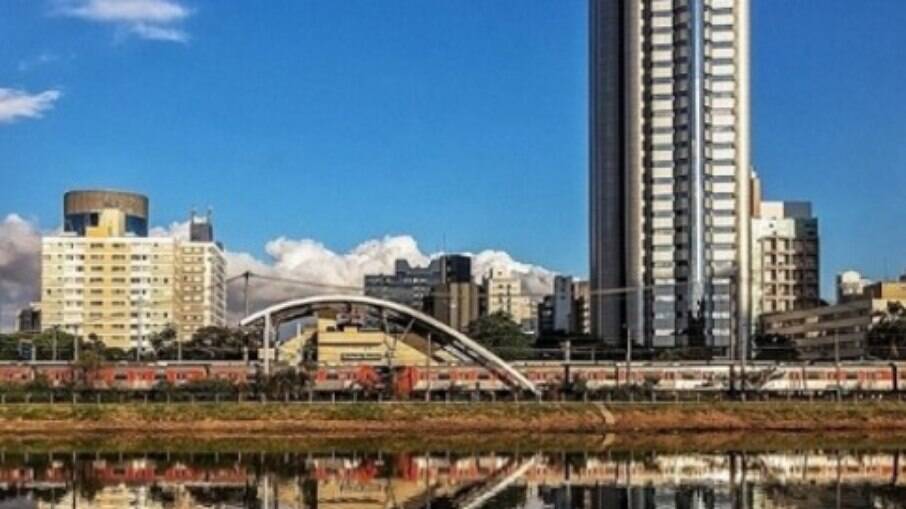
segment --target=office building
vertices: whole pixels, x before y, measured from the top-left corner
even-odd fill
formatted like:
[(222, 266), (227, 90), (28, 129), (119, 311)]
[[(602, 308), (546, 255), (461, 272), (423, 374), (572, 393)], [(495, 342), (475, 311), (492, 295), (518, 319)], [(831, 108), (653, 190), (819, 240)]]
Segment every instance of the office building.
[(548, 295), (543, 297), (537, 305), (537, 335), (542, 337), (547, 336), (555, 335), (554, 322), (554, 295)]
[(861, 297), (866, 287), (872, 284), (872, 281), (863, 277), (859, 272), (853, 270), (849, 270), (841, 273), (836, 276), (836, 295), (837, 303), (844, 303), (853, 299), (857, 299)]
[[(130, 203), (144, 203), (147, 212), (147, 199), (130, 193), (111, 193), (111, 199), (105, 198), (103, 192), (67, 192), (64, 207), (64, 221), (70, 225), (60, 234), (42, 238), (42, 277), (41, 304), (43, 329), (58, 327), (63, 331), (85, 338), (98, 338), (108, 347), (129, 348), (148, 348), (147, 337), (171, 326), (180, 340), (188, 340), (199, 327), (226, 325), (226, 307), (225, 258), (222, 248), (214, 242), (184, 241), (171, 237), (148, 237), (140, 234), (146, 229), (147, 215), (139, 217)], [(93, 204), (77, 209), (77, 214), (70, 214), (73, 196), (89, 196)], [(122, 196), (132, 196), (124, 208), (117, 199)], [(111, 206), (102, 209), (98, 204)]]
[(558, 332), (566, 334), (574, 333), (574, 309), (575, 305), (573, 291), (573, 279), (569, 276), (558, 275), (554, 277), (553, 298), (553, 311), (552, 324), (554, 332)]
[(426, 312), (442, 322), (462, 332), (466, 332), (470, 324), (481, 316), (481, 304), (482, 296), (481, 287), (470, 280), (460, 282), (451, 282), (435, 285), (429, 294)]
[(502, 312), (510, 316), (512, 320), (520, 325), (525, 332), (533, 332), (537, 326), (536, 319), (536, 312), (532, 297), (524, 290), (521, 280), (506, 269), (493, 267), (485, 277), (483, 283), (487, 293), (487, 314)]
[(820, 305), (819, 266), (819, 243), (818, 220), (812, 214), (811, 204), (807, 202), (792, 202), (764, 201), (756, 204), (752, 224), (752, 295), (753, 315), (757, 317), (764, 313), (772, 313), (811, 308)]
[(591, 331), (590, 324), (590, 286), (588, 281), (574, 281), (571, 276), (555, 276), (553, 294), (544, 297), (537, 307), (538, 331), (540, 336), (575, 335), (589, 335)]
[(749, 0), (590, 0), (590, 260), (592, 329), (595, 336), (612, 344), (621, 344), (626, 337), (646, 346), (666, 348), (705, 344), (727, 357), (740, 357), (746, 347), (751, 319), (749, 281), (750, 197)]
[(760, 326), (762, 333), (787, 337), (793, 341), (802, 360), (824, 360), (865, 358), (867, 351), (867, 335), (870, 330), (884, 315), (892, 304), (906, 306), (906, 282), (879, 282), (866, 286), (860, 296), (851, 295), (846, 300), (836, 304), (780, 313), (761, 315)]
[(423, 311), (427, 309), (426, 300), (435, 286), (450, 283), (463, 283), (471, 281), (471, 258), (463, 255), (445, 255), (431, 261), (427, 267), (413, 267), (405, 260), (401, 259), (395, 260), (394, 273), (389, 275), (382, 274), (368, 275), (364, 277), (364, 291), (365, 295), (406, 305), (417, 310)]

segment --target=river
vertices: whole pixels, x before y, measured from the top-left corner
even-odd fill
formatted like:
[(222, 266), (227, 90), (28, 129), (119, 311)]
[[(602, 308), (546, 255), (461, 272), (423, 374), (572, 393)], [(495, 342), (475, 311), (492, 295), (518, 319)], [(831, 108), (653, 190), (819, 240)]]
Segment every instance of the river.
[(382, 437), (284, 439), (280, 437), (204, 440), (187, 437), (118, 437), (0, 438), (0, 508), (230, 507), (351, 509), (356, 508), (676, 508), (906, 508), (906, 447), (883, 438), (848, 437), (829, 439), (818, 437), (688, 437), (681, 436), (637, 438), (611, 436), (492, 440), (470, 437), (457, 441)]

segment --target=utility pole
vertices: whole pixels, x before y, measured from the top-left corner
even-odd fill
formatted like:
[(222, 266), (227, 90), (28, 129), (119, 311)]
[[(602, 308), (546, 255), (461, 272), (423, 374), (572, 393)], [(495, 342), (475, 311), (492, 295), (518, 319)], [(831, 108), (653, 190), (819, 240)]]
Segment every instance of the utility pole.
[(840, 401), (841, 397), (841, 384), (840, 377), (841, 371), (840, 362), (839, 339), (839, 331), (835, 328), (834, 337), (835, 363), (836, 379), (836, 384), (837, 400)]
[(137, 328), (138, 338), (136, 352), (136, 361), (140, 363), (141, 359), (143, 346), (143, 297), (140, 293), (137, 302), (138, 313), (137, 322)]
[(627, 328), (626, 341), (626, 382), (627, 386), (631, 384), (631, 374), (632, 352), (633, 341), (631, 331), (632, 330)]
[(247, 271), (243, 274), (244, 278), (244, 316), (248, 317), (250, 313), (249, 302), (249, 291), (251, 272)]
[(427, 381), (425, 396), (425, 400), (429, 402), (431, 395), (432, 382), (431, 377), (431, 367), (432, 345), (432, 336), (431, 332), (427, 332), (427, 353), (425, 362), (425, 366)]
[(270, 375), (270, 351), (272, 328), (272, 321), (271, 316), (269, 313), (265, 315), (264, 342), (264, 374), (266, 377)]
[(54, 325), (53, 329), (52, 344), (52, 359), (54, 362), (57, 361), (58, 347), (58, 327)]

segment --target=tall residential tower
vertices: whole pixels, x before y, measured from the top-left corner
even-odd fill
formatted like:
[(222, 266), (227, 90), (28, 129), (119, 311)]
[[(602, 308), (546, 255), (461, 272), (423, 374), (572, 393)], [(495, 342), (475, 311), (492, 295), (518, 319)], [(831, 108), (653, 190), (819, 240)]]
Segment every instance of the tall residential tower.
[[(64, 232), (42, 237), (41, 328), (56, 328), (83, 338), (96, 338), (109, 347), (146, 349), (149, 336), (172, 327), (180, 341), (188, 341), (197, 329), (207, 326), (222, 326), (226, 324), (226, 261), (222, 246), (213, 240), (210, 217), (191, 219), (192, 232), (188, 240), (171, 237), (147, 237), (148, 199), (140, 194), (106, 191), (74, 191), (66, 193), (64, 201)], [(198, 235), (200, 230), (209, 235)]]
[(590, 0), (590, 263), (593, 334), (607, 342), (621, 344), (629, 338), (638, 344), (660, 348), (702, 344), (719, 348), (728, 358), (743, 355), (750, 325), (750, 283), (749, 0)]

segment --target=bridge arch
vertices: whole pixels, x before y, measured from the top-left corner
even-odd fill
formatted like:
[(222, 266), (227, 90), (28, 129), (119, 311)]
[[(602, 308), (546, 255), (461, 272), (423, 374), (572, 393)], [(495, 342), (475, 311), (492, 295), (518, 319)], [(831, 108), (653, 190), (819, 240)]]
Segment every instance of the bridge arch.
[(265, 336), (265, 341), (268, 345), (274, 333), (281, 323), (294, 320), (309, 315), (315, 310), (330, 305), (359, 305), (385, 312), (389, 311), (409, 319), (411, 324), (415, 323), (440, 332), (450, 340), (444, 343), (461, 357), (477, 363), (493, 371), (513, 386), (538, 395), (539, 391), (532, 382), (507, 362), (466, 335), (431, 316), (407, 306), (395, 302), (362, 295), (322, 295), (317, 296), (288, 300), (258, 311), (241, 320), (240, 325), (247, 326), (262, 324)]

